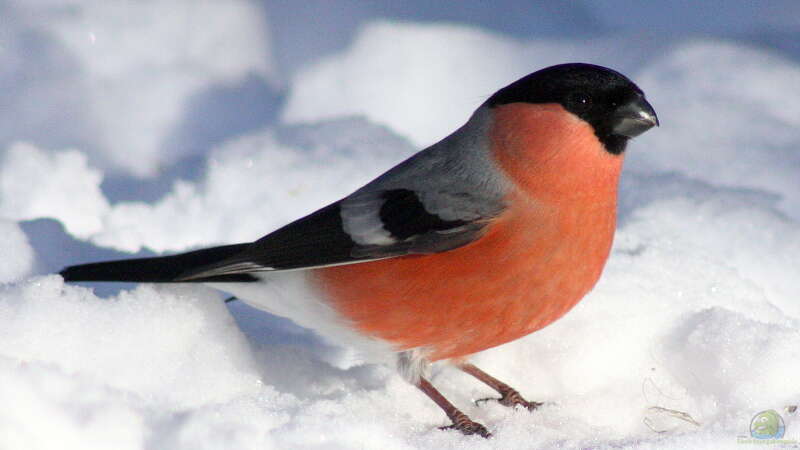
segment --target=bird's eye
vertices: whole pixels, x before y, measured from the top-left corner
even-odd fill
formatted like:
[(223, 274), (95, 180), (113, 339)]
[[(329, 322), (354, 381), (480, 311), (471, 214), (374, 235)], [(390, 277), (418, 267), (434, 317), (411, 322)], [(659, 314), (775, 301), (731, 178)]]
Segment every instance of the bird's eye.
[(592, 105), (592, 97), (584, 92), (576, 92), (568, 95), (567, 100), (567, 105), (570, 110), (576, 112), (582, 112), (586, 111), (590, 109)]

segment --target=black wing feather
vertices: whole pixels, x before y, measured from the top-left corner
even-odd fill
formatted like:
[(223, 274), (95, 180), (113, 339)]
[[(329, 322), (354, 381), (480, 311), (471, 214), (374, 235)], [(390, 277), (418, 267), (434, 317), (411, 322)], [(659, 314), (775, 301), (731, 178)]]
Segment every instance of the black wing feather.
[(405, 240), (414, 236), (436, 231), (441, 231), (461, 227), (468, 223), (460, 220), (446, 221), (437, 216), (428, 212), (414, 191), (405, 189), (395, 189), (385, 191), (382, 196), (386, 200), (380, 209), (380, 217), (384, 227), (388, 231), (395, 237), (401, 240)]
[[(64, 269), (60, 272), (65, 281), (162, 282), (175, 282), (190, 267), (203, 267), (218, 261), (226, 259), (242, 251), (251, 244), (236, 244), (199, 250), (181, 254), (168, 256), (110, 261), (71, 266)], [(205, 281), (240, 282), (257, 281), (255, 277), (246, 273), (240, 273), (182, 281), (191, 281), (198, 282)]]
[(256, 241), (243, 252), (230, 260), (252, 263), (278, 270), (285, 270), (340, 263), (350, 260), (352, 252), (356, 244), (343, 229), (339, 201), (287, 225)]
[(336, 264), (357, 260), (352, 255), (356, 244), (343, 229), (340, 206), (340, 202), (336, 202), (277, 230), (247, 246), (243, 251), (222, 261), (185, 271), (180, 278), (190, 280), (212, 276), (275, 270), (287, 270)]

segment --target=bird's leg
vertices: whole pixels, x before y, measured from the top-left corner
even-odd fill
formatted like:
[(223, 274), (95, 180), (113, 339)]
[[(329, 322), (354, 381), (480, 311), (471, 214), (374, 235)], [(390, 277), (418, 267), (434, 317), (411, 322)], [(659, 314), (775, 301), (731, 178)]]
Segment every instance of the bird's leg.
[[(518, 405), (523, 406), (531, 412), (543, 404), (539, 402), (533, 402), (525, 400), (518, 391), (506, 384), (486, 373), (471, 363), (465, 363), (458, 366), (462, 371), (473, 376), (501, 394), (501, 398), (497, 399), (500, 404), (511, 407)], [(476, 401), (478, 403), (491, 399), (487, 398)]]
[(491, 433), (481, 424), (473, 421), (465, 414), (458, 409), (452, 404), (434, 387), (425, 379), (420, 377), (419, 382), (415, 385), (438, 405), (452, 421), (452, 425), (445, 427), (441, 427), (441, 429), (454, 429), (460, 431), (466, 435), (477, 434), (485, 438), (491, 437)]

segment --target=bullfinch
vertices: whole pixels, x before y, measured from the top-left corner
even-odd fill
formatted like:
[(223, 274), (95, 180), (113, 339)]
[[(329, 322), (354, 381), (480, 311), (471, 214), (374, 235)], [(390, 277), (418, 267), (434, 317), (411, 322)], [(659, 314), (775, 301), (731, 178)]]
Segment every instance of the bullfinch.
[(289, 319), (328, 338), (360, 350), (365, 361), (390, 364), (441, 407), (452, 423), (448, 428), (488, 437), (488, 430), (455, 407), (427, 380), (427, 369), (432, 362), (449, 362), (499, 392), (501, 404), (535, 409), (540, 403), (525, 400), (519, 392), (468, 362), (471, 354), (523, 337), (557, 320), (581, 300), (598, 280), (609, 255), (615, 230), (618, 182), (628, 141), (659, 124), (655, 111), (632, 81), (614, 70), (590, 64), (574, 63), (551, 66), (523, 77), (491, 95), (459, 130), (412, 156), (349, 195), (252, 242), (210, 248), (169, 256), (92, 263), (67, 267), (60, 273), (66, 281), (203, 282), (229, 293), (252, 306)]

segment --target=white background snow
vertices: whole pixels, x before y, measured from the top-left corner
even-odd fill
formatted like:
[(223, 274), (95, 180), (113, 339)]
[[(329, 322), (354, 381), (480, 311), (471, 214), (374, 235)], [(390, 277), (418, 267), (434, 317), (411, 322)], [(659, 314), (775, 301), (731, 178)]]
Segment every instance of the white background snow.
[[(759, 410), (774, 409), (784, 417), (787, 439), (800, 440), (800, 418), (786, 407), (800, 403), (800, 5), (794, 1), (637, 2), (630, 0), (559, 2), (382, 2), (159, 0), (137, 2), (0, 0), (0, 449), (284, 449), (618, 448), (699, 449), (746, 448), (736, 438), (749, 435), (750, 420)], [(663, 124), (631, 144), (622, 181), (620, 223), (611, 259), (597, 288), (565, 318), (536, 334), (474, 357), (479, 365), (546, 406), (533, 413), (471, 402), (493, 392), (450, 368), (437, 371), (433, 381), (452, 401), (495, 433), (491, 441), (436, 429), (448, 421), (434, 404), (386, 367), (351, 365), (351, 353), (289, 322), (237, 303), (223, 304), (221, 295), (203, 287), (65, 285), (56, 272), (65, 265), (102, 259), (167, 252), (254, 239), (341, 196), (454, 129), (493, 91), (522, 75), (553, 63), (583, 61), (611, 66), (632, 77), (647, 93)], [(687, 413), (697, 424), (673, 416), (669, 410)]]

